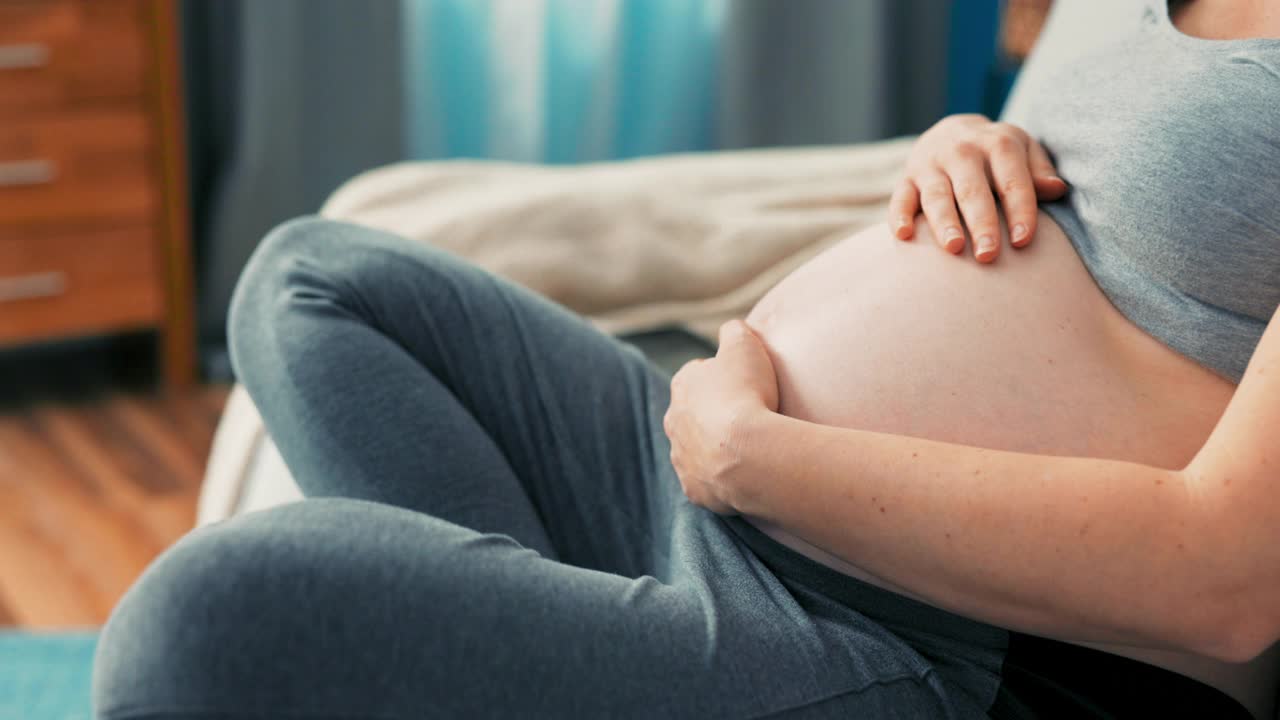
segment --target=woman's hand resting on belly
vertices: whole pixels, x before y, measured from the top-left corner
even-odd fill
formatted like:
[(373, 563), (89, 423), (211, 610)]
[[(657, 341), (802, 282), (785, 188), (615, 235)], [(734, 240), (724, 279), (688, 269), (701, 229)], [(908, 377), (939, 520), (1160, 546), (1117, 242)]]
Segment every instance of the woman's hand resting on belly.
[(999, 254), (1001, 232), (996, 202), (997, 197), (1005, 213), (1012, 246), (1023, 247), (1033, 239), (1037, 224), (1037, 200), (1048, 201), (1059, 199), (1066, 193), (1067, 185), (1058, 175), (1045, 149), (1022, 129), (1007, 123), (993, 122), (980, 115), (954, 115), (941, 120), (918, 138), (907, 161), (906, 171), (889, 204), (889, 224), (897, 238), (907, 240), (914, 236), (915, 216), (922, 210), (940, 247), (956, 255), (964, 249), (966, 227), (978, 262), (993, 262)]
[(721, 514), (734, 514), (737, 501), (731, 494), (734, 489), (728, 481), (741, 457), (739, 441), (743, 424), (763, 412), (775, 412), (778, 407), (777, 381), (767, 352), (757, 336), (742, 321), (730, 321), (720, 328), (719, 349), (715, 358), (690, 361), (671, 379), (672, 401), (664, 418), (664, 429), (671, 440), (671, 461), (678, 474), (685, 494), (693, 502)]

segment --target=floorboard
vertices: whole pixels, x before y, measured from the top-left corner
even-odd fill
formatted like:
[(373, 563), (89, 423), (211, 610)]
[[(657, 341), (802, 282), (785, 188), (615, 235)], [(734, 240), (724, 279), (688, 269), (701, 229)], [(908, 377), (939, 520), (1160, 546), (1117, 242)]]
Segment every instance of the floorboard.
[(155, 556), (192, 527), (202, 474), (218, 415), (227, 397), (227, 386), (200, 386), (187, 391), (165, 394), (146, 389), (126, 388), (87, 390), (61, 385), (56, 393), (31, 392), (10, 386), (0, 410), (0, 626), (50, 629), (101, 625), (121, 595)]

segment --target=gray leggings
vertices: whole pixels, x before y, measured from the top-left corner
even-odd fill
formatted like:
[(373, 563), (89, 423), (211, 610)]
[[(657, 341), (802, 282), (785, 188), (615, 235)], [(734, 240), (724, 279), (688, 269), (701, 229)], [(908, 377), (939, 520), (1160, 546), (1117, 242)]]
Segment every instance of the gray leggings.
[(233, 301), (230, 328), (234, 364), (309, 500), (238, 518), (190, 534), (154, 563), (118, 606), (102, 636), (93, 687), (100, 718), (749, 717), (982, 717), (995, 696), (1007, 634), (845, 578), (778, 545), (740, 520), (721, 518), (687, 502), (671, 467), (660, 419), (668, 401), (667, 380), (635, 351), (554, 304), (439, 251), (367, 228), (306, 218), (283, 225), (264, 241), (245, 272)]

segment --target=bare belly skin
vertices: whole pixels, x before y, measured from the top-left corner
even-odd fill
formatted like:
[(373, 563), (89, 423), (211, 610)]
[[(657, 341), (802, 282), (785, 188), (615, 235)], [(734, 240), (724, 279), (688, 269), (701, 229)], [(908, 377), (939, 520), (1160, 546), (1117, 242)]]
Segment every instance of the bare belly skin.
[[(777, 369), (782, 414), (822, 424), (871, 430), (1005, 450), (1129, 460), (1172, 469), (1184, 466), (1205, 441), (1234, 391), (1234, 385), (1179, 355), (1133, 325), (1112, 306), (1093, 281), (1060, 228), (1042, 213), (1036, 238), (1028, 248), (1015, 251), (1006, 245), (997, 264), (986, 266), (941, 252), (922, 222), (912, 243), (894, 240), (881, 225), (842, 241), (788, 276), (758, 303), (746, 320), (764, 339)], [(1274, 650), (1248, 664), (1232, 665), (1192, 655), (1117, 646), (1092, 646), (1193, 676), (1236, 697), (1258, 716), (1270, 716), (1280, 668)], [(897, 592), (903, 591), (773, 526), (757, 523), (772, 538), (834, 569)]]

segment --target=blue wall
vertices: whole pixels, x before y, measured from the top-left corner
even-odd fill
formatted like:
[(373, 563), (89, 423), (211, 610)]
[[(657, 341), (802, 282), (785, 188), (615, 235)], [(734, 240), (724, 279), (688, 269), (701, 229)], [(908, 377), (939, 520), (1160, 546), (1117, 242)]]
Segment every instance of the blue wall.
[(998, 0), (953, 0), (951, 33), (948, 57), (949, 78), (947, 113), (981, 113), (993, 117), (998, 115), (1010, 88), (1015, 74), (1012, 69), (997, 61), (998, 34), (1002, 2)]

